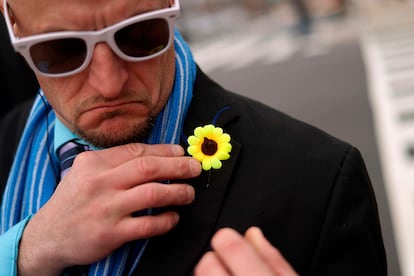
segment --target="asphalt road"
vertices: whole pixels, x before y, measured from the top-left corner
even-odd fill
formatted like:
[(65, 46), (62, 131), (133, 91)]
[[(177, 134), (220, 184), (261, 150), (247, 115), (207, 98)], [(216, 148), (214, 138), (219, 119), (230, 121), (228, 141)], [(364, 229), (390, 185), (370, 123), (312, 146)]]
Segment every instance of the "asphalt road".
[(235, 92), (258, 100), (287, 113), (292, 116), (312, 124), (339, 138), (349, 142), (359, 148), (363, 156), (374, 187), (378, 203), (382, 227), (388, 258), (389, 275), (400, 275), (387, 199), (384, 187), (374, 130), (372, 115), (367, 93), (367, 86), (366, 75), (359, 42), (355, 39), (336, 46), (320, 55), (308, 56), (298, 53), (283, 61), (272, 64), (254, 63), (242, 68), (235, 69), (217, 68), (208, 74), (225, 87)]

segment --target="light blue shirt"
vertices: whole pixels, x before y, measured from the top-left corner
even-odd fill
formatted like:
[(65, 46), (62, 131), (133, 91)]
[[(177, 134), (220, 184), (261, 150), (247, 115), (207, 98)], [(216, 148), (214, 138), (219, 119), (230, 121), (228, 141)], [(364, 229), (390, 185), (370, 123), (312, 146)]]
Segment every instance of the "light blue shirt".
[(30, 220), (31, 216), (29, 216), (15, 225), (6, 232), (0, 236), (0, 276), (13, 276), (17, 275), (17, 269), (18, 251), (19, 243), (21, 239), (24, 229), (26, 225)]
[(56, 159), (57, 160), (59, 160), (58, 156), (58, 152), (59, 148), (65, 144), (70, 141), (75, 141), (79, 143), (84, 145), (88, 145), (91, 149), (96, 150), (98, 149), (80, 138), (70, 130), (69, 130), (57, 117), (55, 121), (54, 136), (55, 136), (54, 141), (54, 151)]

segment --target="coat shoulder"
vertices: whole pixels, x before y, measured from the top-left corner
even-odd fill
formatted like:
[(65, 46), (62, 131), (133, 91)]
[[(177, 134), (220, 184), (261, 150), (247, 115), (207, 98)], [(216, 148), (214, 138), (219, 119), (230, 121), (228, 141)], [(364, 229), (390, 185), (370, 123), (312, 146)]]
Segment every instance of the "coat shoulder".
[(23, 101), (17, 105), (9, 112), (0, 119), (0, 143), (1, 147), (0, 168), (0, 194), (2, 194), (8, 177), (9, 172), (13, 162), (14, 158), (19, 142), (33, 103), (33, 98)]
[[(229, 108), (228, 114), (224, 113), (218, 121), (218, 125), (223, 126), (236, 140), (245, 145), (252, 145), (257, 151), (261, 148), (267, 151), (276, 150), (280, 155), (282, 148), (289, 149), (290, 154), (300, 154), (312, 151), (321, 153), (322, 157), (324, 151), (335, 153), (344, 154), (352, 148), (350, 144), (336, 137), (317, 127), (295, 118), (285, 113), (253, 99), (231, 92), (223, 88), (201, 72), (198, 76), (195, 88), (195, 94), (191, 109), (192, 113), (206, 121), (213, 117), (215, 112), (221, 110), (225, 107)], [(254, 144), (266, 146), (254, 147)]]

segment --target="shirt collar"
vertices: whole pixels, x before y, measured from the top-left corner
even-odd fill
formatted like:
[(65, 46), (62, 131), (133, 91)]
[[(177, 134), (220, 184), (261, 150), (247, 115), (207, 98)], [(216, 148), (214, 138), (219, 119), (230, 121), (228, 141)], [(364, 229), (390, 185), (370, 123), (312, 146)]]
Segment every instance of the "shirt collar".
[(59, 156), (58, 151), (63, 145), (70, 141), (74, 141), (81, 144), (86, 145), (87, 145), (92, 149), (96, 149), (96, 147), (94, 147), (82, 139), (80, 138), (63, 124), (57, 117), (55, 121), (54, 134), (54, 153), (57, 158)]

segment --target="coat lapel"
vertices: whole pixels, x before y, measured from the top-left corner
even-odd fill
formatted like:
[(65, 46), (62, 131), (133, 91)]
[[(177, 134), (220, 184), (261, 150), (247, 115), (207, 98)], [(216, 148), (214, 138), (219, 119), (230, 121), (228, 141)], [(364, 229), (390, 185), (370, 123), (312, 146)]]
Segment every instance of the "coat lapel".
[[(232, 147), (231, 158), (223, 162), (223, 166), (220, 170), (203, 171), (198, 178), (188, 181), (194, 187), (196, 194), (195, 201), (190, 205), (182, 207), (174, 207), (170, 208), (180, 213), (180, 221), (176, 228), (164, 235), (157, 237), (151, 238), (141, 260), (135, 275), (187, 275), (192, 273), (193, 268), (197, 263), (201, 257), (209, 248), (210, 239), (217, 229), (216, 225), (229, 184), (242, 146), (232, 137)], [(219, 112), (225, 105), (231, 108), (222, 113), (217, 121), (217, 125), (223, 128), (226, 133), (226, 128), (238, 115), (237, 111), (223, 101), (215, 97), (206, 99), (206, 95), (212, 97), (212, 95), (206, 91), (199, 91), (195, 97), (187, 117), (184, 133), (187, 136), (192, 135), (194, 129), (198, 126), (202, 126), (211, 122), (215, 114), (202, 114), (207, 110)]]

